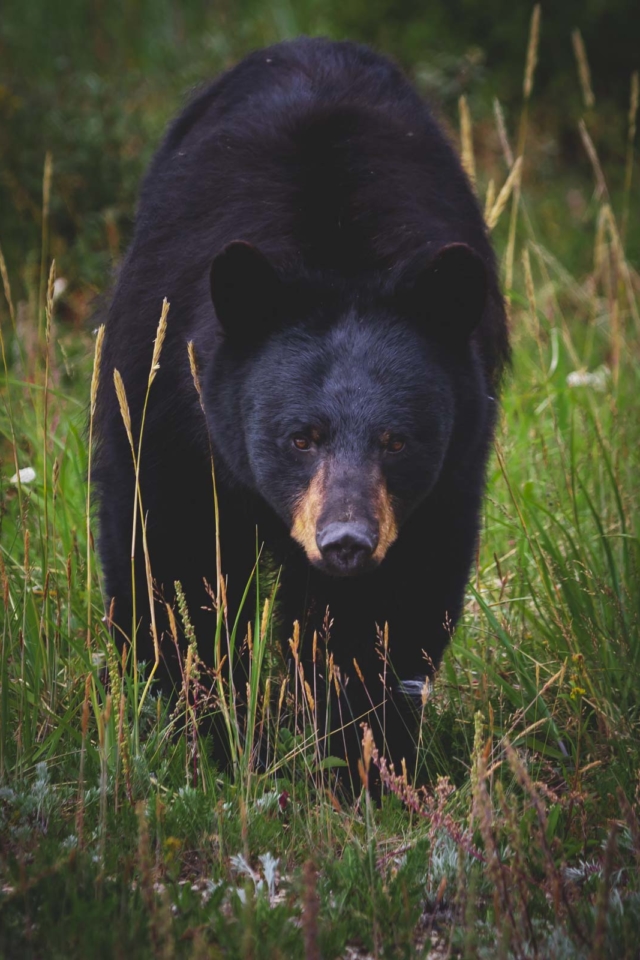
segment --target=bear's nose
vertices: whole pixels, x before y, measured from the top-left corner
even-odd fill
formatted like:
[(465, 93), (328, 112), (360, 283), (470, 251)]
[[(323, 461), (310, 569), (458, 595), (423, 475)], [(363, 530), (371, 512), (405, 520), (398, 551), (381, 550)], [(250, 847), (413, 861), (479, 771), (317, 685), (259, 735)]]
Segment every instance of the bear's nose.
[(360, 572), (367, 566), (378, 543), (378, 532), (363, 522), (333, 522), (317, 532), (316, 539), (317, 545), (327, 566), (332, 573), (344, 576), (354, 575)]

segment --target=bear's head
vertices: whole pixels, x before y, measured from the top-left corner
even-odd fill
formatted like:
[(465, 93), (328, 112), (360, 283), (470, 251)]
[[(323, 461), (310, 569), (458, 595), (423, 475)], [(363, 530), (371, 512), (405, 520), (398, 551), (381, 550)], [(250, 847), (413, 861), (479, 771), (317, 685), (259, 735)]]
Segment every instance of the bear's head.
[(340, 280), (316, 282), (287, 279), (252, 245), (236, 240), (215, 257), (211, 270), (211, 294), (223, 337), (205, 381), (205, 407), (216, 451), (235, 480), (257, 492), (284, 521), (312, 564), (331, 575), (348, 576), (364, 573), (380, 564), (413, 510), (433, 491), (441, 475), (463, 406), (465, 419), (483, 421), (487, 393), (471, 335), (485, 308), (488, 275), (480, 257), (463, 243), (446, 246), (426, 265), (407, 271), (385, 291), (365, 281), (355, 286)]

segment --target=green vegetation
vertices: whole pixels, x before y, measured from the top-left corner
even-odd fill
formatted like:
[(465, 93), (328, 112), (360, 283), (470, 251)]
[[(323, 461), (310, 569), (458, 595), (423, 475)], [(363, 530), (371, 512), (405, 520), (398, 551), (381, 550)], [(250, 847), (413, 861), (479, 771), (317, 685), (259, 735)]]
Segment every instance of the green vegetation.
[[(513, 155), (524, 151), (522, 183), (487, 114), (475, 126), (475, 177), (502, 259), (514, 336), (514, 368), (505, 385), (501, 423), (491, 468), (481, 547), (464, 617), (432, 691), (425, 691), (420, 734), (421, 790), (389, 771), (364, 733), (363, 763), (378, 765), (388, 789), (379, 808), (364, 791), (353, 805), (334, 793), (335, 770), (316, 734), (314, 685), (320, 678), (287, 678), (277, 643), (293, 626), (277, 624), (265, 581), (251, 632), (251, 704), (243, 720), (222, 674), (209, 679), (191, 651), (178, 706), (164, 702), (129, 663), (123, 675), (105, 623), (85, 480), (89, 467), (85, 432), (95, 337), (79, 327), (89, 287), (104, 284), (104, 250), (117, 256), (141, 161), (177, 100), (169, 75), (160, 83), (156, 66), (171, 46), (169, 3), (148, 12), (166, 46), (130, 44), (84, 102), (82, 123), (71, 93), (60, 128), (70, 123), (65, 149), (47, 162), (36, 216), (31, 160), (12, 189), (15, 203), (0, 241), (9, 254), (3, 274), (0, 445), (0, 957), (442, 957), (571, 960), (636, 957), (640, 926), (640, 529), (637, 498), (640, 465), (638, 272), (633, 267), (638, 194), (625, 110), (607, 127), (594, 106), (585, 111), (585, 157), (552, 181), (540, 119), (526, 101), (519, 125), (506, 119)], [(213, 67), (183, 57), (180, 83), (193, 82), (253, 42), (298, 29), (298, 17), (262, 33), (249, 16), (245, 34), (221, 15)], [(233, 772), (223, 775), (211, 762), (211, 742), (193, 722), (213, 709), (236, 734)], [(89, 73), (78, 1), (67, 5), (69, 46)], [(195, 49), (203, 50), (196, 13), (179, 27)], [(133, 73), (123, 111), (116, 74), (131, 61)], [(62, 294), (48, 270), (52, 253), (70, 284)], [(619, 132), (619, 142), (607, 141), (604, 173), (597, 158), (602, 130)], [(93, 167), (89, 187), (69, 187), (75, 171)], [(38, 153), (36, 132), (24, 127), (26, 149)], [(127, 168), (133, 129), (143, 143)], [(471, 167), (474, 147), (464, 134), (461, 151)]]

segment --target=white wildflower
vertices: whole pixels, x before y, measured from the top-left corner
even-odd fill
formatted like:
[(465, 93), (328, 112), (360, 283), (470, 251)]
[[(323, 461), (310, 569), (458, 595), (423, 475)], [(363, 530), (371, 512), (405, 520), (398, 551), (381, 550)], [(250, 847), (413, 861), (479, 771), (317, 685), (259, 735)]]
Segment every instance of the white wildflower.
[(279, 859), (274, 857), (269, 853), (267, 853), (258, 857), (262, 865), (264, 875), (267, 885), (270, 899), (275, 897), (277, 877), (277, 870)]
[(33, 482), (36, 477), (36, 473), (34, 469), (30, 467), (26, 467), (19, 470), (18, 473), (13, 475), (10, 480), (11, 483), (16, 483), (27, 484)]
[(574, 371), (569, 374), (566, 379), (567, 386), (571, 388), (580, 387), (588, 387), (600, 392), (606, 391), (611, 372), (607, 366), (602, 365), (595, 370), (590, 372), (585, 370)]
[(63, 277), (57, 277), (54, 282), (53, 289), (53, 302), (57, 301), (64, 293), (68, 285), (68, 281)]

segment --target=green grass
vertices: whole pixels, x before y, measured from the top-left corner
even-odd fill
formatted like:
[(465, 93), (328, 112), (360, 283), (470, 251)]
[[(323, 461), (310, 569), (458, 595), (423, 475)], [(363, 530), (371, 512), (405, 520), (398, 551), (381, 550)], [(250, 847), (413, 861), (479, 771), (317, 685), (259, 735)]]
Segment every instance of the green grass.
[[(556, 197), (546, 207), (555, 229), (540, 230), (532, 163), (517, 218), (511, 221), (512, 197), (495, 231), (506, 274), (514, 264), (510, 304), (515, 364), (505, 386), (495, 454), (490, 466), (481, 545), (464, 616), (422, 711), (419, 752), (426, 788), (415, 790), (366, 747), (365, 764), (378, 763), (389, 788), (378, 808), (364, 790), (353, 804), (334, 792), (335, 768), (318, 740), (313, 687), (285, 675), (278, 642), (293, 626), (278, 624), (268, 600), (275, 584), (262, 579), (252, 632), (251, 695), (246, 721), (238, 720), (234, 695), (220, 674), (212, 707), (202, 696), (207, 680), (192, 649), (178, 709), (163, 702), (129, 663), (123, 674), (105, 624), (97, 560), (86, 533), (87, 410), (94, 344), (91, 336), (66, 327), (47, 298), (47, 250), (26, 302), (2, 305), (3, 384), (0, 411), (0, 537), (0, 957), (391, 957), (636, 958), (640, 928), (640, 538), (637, 499), (640, 465), (638, 277), (617, 238), (629, 198), (594, 198), (574, 224)], [(222, 713), (235, 739), (232, 773), (219, 772), (193, 720), (212, 709)], [(578, 243), (595, 251), (591, 269), (567, 269), (563, 257)], [(478, 170), (483, 203), (489, 174), (504, 181), (507, 170), (496, 155)], [(27, 466), (36, 479), (19, 484), (10, 478)], [(559, 231), (558, 250), (539, 243)], [(245, 642), (239, 628), (231, 643)]]

